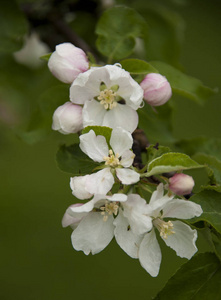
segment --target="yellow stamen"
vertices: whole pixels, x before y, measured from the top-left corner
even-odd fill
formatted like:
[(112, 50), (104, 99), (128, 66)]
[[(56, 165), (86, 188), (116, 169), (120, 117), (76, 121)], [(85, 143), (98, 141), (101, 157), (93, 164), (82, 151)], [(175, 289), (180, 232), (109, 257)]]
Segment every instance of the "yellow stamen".
[(117, 215), (119, 206), (118, 207), (118, 203), (114, 202), (110, 202), (106, 201), (104, 206), (100, 207), (101, 213), (102, 216), (103, 214), (103, 221), (106, 222), (108, 218), (108, 216), (113, 215), (111, 214)]
[(108, 165), (112, 167), (116, 167), (116, 166), (120, 165), (119, 156), (119, 154), (117, 153), (114, 155), (112, 150), (109, 150), (109, 155), (107, 158), (106, 156), (104, 157), (103, 158), (105, 162), (105, 165)]
[(169, 235), (173, 234), (176, 232), (172, 230), (173, 228), (173, 223), (170, 221), (166, 222), (160, 219), (161, 218), (156, 218), (153, 222), (153, 223), (155, 226), (159, 231), (160, 232), (160, 236), (165, 239), (167, 239)]
[(107, 110), (108, 109), (110, 109), (110, 110), (117, 106), (116, 98), (117, 94), (113, 91), (110, 89), (106, 89), (102, 91), (101, 90), (100, 94), (97, 99), (101, 102), (99, 103), (105, 106), (103, 107)]

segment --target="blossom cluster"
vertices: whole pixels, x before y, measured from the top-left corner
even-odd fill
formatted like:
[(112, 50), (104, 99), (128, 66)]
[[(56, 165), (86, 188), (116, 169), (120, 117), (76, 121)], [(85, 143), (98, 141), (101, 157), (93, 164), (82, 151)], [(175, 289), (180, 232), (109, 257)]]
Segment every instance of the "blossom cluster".
[[(182, 196), (190, 193), (194, 185), (193, 177), (183, 174), (176, 174), (169, 179), (167, 184), (158, 183), (149, 200), (145, 199), (136, 188), (139, 184), (143, 184), (144, 173), (133, 166), (135, 155), (132, 150), (133, 142), (132, 134), (138, 126), (138, 115), (137, 110), (142, 108), (144, 102), (152, 106), (162, 105), (168, 101), (172, 94), (171, 86), (164, 76), (154, 73), (147, 74), (140, 84), (131, 77), (130, 73), (124, 70), (119, 64), (100, 66), (91, 66), (85, 53), (80, 49), (69, 43), (57, 45), (55, 52), (50, 57), (48, 66), (53, 75), (63, 82), (70, 84), (70, 101), (59, 107), (54, 111), (52, 128), (64, 134), (79, 132), (79, 147), (88, 157), (99, 165), (91, 174), (75, 176), (70, 179), (70, 185), (73, 195), (81, 201), (68, 207), (64, 215), (62, 222), (63, 227), (70, 226), (73, 230), (71, 238), (74, 249), (83, 251), (86, 255), (98, 253), (104, 249), (114, 237), (119, 245), (130, 257), (139, 259), (141, 266), (152, 276), (158, 276), (161, 260), (161, 252), (156, 235), (160, 236), (168, 246), (175, 250), (177, 255), (189, 259), (197, 252), (196, 242), (198, 232), (182, 221), (202, 214), (201, 206), (186, 199)], [(110, 137), (97, 133), (94, 126), (109, 127)]]

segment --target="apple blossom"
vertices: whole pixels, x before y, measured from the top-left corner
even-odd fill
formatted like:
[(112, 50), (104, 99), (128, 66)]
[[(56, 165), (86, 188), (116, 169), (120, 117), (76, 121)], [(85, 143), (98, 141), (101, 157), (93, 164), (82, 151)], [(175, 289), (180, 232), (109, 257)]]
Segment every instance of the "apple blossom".
[[(202, 211), (201, 206), (190, 201), (178, 199), (174, 199), (174, 195), (170, 196), (167, 193), (165, 196), (162, 182), (153, 193), (151, 198), (149, 204), (145, 204), (145, 200), (134, 194), (128, 195), (128, 201), (122, 204), (123, 210), (118, 215), (114, 222), (115, 225), (118, 226), (115, 230), (116, 239), (121, 248), (129, 255), (134, 258), (138, 258), (142, 266), (150, 275), (154, 277), (158, 275), (161, 262), (161, 251), (157, 239), (156, 240), (155, 227), (159, 232), (161, 237), (168, 246), (175, 250), (178, 256), (190, 259), (194, 255), (197, 250), (195, 243), (197, 236), (197, 231), (192, 229), (187, 225), (179, 220), (173, 221), (164, 221), (164, 218), (170, 218), (187, 219), (201, 215)], [(125, 237), (130, 235), (130, 242), (125, 243)], [(131, 206), (127, 209), (128, 202)], [(119, 223), (125, 225), (120, 227)], [(139, 204), (136, 207), (135, 203)]]
[(129, 75), (131, 74), (120, 67), (116, 65), (107, 65), (102, 67), (94, 67), (78, 76), (70, 87), (70, 99), (73, 103), (83, 105), (83, 123), (84, 127), (91, 125), (107, 126), (111, 128), (121, 127), (130, 132), (132, 132), (137, 128), (138, 122), (138, 115), (136, 111), (141, 105), (143, 97), (143, 91), (139, 84)]
[(25, 40), (24, 45), (22, 49), (12, 54), (17, 62), (33, 69), (36, 69), (40, 67), (44, 64), (44, 61), (40, 59), (41, 56), (48, 52), (49, 52), (49, 47), (45, 43), (41, 41), (37, 33), (33, 32), (32, 32), (30, 36), (25, 37)]
[(130, 149), (132, 146), (133, 140), (130, 133), (121, 128), (117, 128), (112, 130), (110, 141), (111, 150), (110, 149), (104, 136), (98, 135), (98, 137), (92, 129), (87, 133), (80, 136), (80, 147), (83, 152), (96, 162), (104, 163), (103, 169), (93, 174), (71, 178), (70, 184), (73, 194), (80, 199), (88, 199), (95, 194), (105, 194), (110, 191), (115, 181), (115, 174), (120, 182), (123, 184), (128, 185), (138, 182), (140, 178), (140, 174), (131, 168), (135, 155)]
[(188, 175), (181, 173), (177, 173), (169, 179), (169, 190), (178, 195), (186, 195), (191, 193), (195, 183), (192, 177)]
[(114, 236), (114, 227), (113, 223), (114, 219), (113, 215), (117, 215), (119, 207), (119, 203), (127, 200), (127, 196), (123, 194), (115, 194), (111, 196), (101, 195), (95, 195), (93, 199), (84, 204), (79, 204), (71, 205), (66, 211), (62, 220), (63, 227), (71, 226), (74, 230), (71, 237), (73, 248), (78, 251), (83, 251), (87, 256), (90, 252), (93, 254), (99, 253), (101, 251), (108, 245)]
[(152, 106), (159, 106), (164, 104), (171, 98), (172, 94), (172, 90), (170, 85), (166, 78), (160, 74), (154, 73), (148, 73), (150, 74), (146, 75), (142, 82), (141, 81), (140, 85), (144, 91), (144, 100), (149, 104)]
[(89, 66), (89, 63), (86, 55), (84, 51), (70, 43), (63, 43), (56, 46), (56, 49), (52, 54), (49, 59), (48, 64), (49, 69), (54, 76), (61, 81), (65, 83), (72, 83), (79, 74), (88, 70)]
[(82, 107), (78, 105), (76, 105), (71, 102), (66, 102), (66, 103), (56, 109), (53, 115), (53, 121), (52, 128), (53, 130), (57, 130), (62, 133), (65, 134), (75, 133), (80, 131), (83, 127), (82, 120)]

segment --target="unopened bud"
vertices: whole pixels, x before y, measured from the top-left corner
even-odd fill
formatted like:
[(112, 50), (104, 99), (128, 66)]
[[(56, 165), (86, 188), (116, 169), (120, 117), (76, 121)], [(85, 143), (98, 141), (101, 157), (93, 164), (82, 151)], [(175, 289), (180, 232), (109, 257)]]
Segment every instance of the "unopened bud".
[(186, 195), (191, 193), (195, 183), (192, 177), (188, 175), (180, 173), (177, 173), (169, 179), (169, 189), (174, 193), (181, 196), (182, 195)]
[(53, 120), (52, 129), (60, 132), (64, 134), (66, 134), (75, 133), (79, 131), (83, 128), (82, 117), (82, 107), (78, 105), (76, 105), (70, 102), (67, 102), (63, 105), (58, 107), (55, 111), (53, 115)]
[(48, 62), (48, 66), (51, 72), (56, 78), (65, 83), (72, 83), (79, 74), (88, 70), (89, 66), (89, 63), (86, 55), (84, 51), (70, 43), (63, 43), (56, 46), (56, 51), (53, 52)]
[(164, 104), (169, 100), (172, 95), (172, 91), (171, 87), (169, 83), (165, 77), (159, 74), (155, 73), (151, 73), (147, 75), (146, 75), (144, 79), (140, 84), (140, 85), (144, 91), (144, 100), (149, 104), (152, 106), (159, 106)]

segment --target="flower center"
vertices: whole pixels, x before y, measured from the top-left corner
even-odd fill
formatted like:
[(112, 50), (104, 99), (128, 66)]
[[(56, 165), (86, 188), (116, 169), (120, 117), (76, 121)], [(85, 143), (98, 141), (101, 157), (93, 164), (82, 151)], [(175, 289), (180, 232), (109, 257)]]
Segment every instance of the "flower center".
[(117, 106), (116, 96), (117, 96), (116, 92), (110, 89), (106, 89), (102, 91), (101, 91), (99, 96), (97, 98), (100, 102), (100, 104), (104, 105), (105, 110), (110, 109), (110, 110)]
[(112, 167), (116, 167), (116, 166), (120, 165), (119, 156), (119, 155), (117, 152), (116, 155), (114, 155), (112, 150), (109, 150), (109, 155), (107, 158), (106, 156), (103, 158), (105, 162), (105, 165), (108, 165)]
[(159, 231), (160, 232), (160, 236), (165, 239), (167, 239), (168, 236), (175, 233), (175, 231), (173, 231), (173, 223), (170, 221), (166, 222), (160, 219), (161, 218), (156, 218), (153, 222), (153, 223), (155, 226)]
[(107, 222), (108, 216), (113, 215), (111, 214), (117, 215), (118, 211), (119, 208), (118, 203), (114, 202), (110, 202), (106, 201), (105, 205), (101, 207), (100, 206), (101, 214), (102, 216), (103, 214), (103, 221)]

